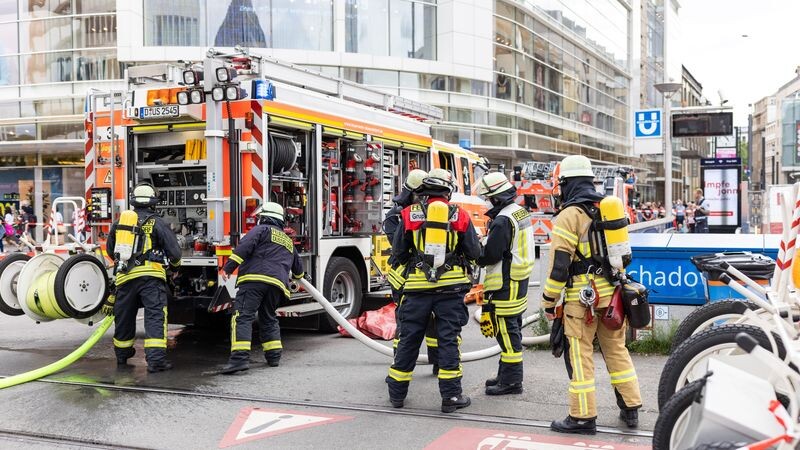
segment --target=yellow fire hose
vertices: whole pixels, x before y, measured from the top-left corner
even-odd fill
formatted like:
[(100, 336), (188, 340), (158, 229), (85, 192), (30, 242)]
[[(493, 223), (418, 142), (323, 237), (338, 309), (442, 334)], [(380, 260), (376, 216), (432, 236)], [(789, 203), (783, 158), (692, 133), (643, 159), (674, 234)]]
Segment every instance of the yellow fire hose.
[(87, 340), (79, 347), (63, 358), (46, 366), (27, 372), (9, 377), (0, 379), (0, 389), (6, 388), (33, 381), (60, 371), (72, 364), (86, 354), (103, 336), (113, 323), (114, 319), (113, 316), (108, 316), (102, 320), (97, 328)]

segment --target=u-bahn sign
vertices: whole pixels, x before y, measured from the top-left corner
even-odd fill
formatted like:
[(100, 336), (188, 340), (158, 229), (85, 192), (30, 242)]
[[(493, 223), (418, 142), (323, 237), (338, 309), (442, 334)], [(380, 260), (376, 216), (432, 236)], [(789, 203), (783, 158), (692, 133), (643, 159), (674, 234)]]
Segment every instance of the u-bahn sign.
[(661, 109), (635, 110), (633, 123), (634, 131), (634, 153), (637, 155), (652, 154), (660, 154), (663, 150), (663, 114)]

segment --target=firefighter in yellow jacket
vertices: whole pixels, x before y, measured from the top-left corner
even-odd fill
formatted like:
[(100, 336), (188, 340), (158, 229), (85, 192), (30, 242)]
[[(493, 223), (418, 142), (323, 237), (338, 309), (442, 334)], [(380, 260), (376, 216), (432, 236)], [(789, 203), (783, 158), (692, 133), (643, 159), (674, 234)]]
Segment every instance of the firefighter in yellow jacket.
[(495, 316), (496, 329), (486, 333), (488, 337), (494, 332), (501, 351), (497, 377), (486, 380), (485, 394), (492, 395), (521, 394), (523, 377), (522, 316), (527, 308), (529, 278), (533, 268), (535, 256), (535, 244), (530, 213), (515, 202), (517, 190), (501, 172), (490, 172), (479, 181), (477, 193), (489, 200), (493, 207), (486, 214), (491, 220), (486, 243), (477, 264), (486, 268), (484, 286), (486, 299), (482, 310)]
[[(134, 345), (136, 326), (136, 315), (139, 307), (144, 307), (144, 322), (145, 332), (144, 349), (149, 372), (158, 372), (171, 369), (171, 364), (166, 360), (167, 337), (167, 291), (165, 263), (175, 267), (180, 265), (181, 251), (175, 235), (154, 208), (159, 199), (155, 188), (147, 183), (141, 183), (134, 188), (131, 203), (135, 215), (127, 225), (122, 219), (111, 226), (107, 241), (107, 251), (116, 261), (116, 295), (110, 297), (105, 306), (105, 310), (113, 309), (115, 322), (114, 345), (118, 366), (127, 365), (127, 360), (135, 354)], [(125, 253), (125, 241), (133, 242)], [(133, 215), (127, 210), (122, 217)]]
[(564, 353), (568, 374), (571, 380), (569, 386), (569, 414), (565, 419), (552, 422), (551, 430), (567, 433), (592, 434), (596, 433), (596, 409), (593, 343), (597, 337), (611, 380), (622, 420), (631, 428), (638, 427), (638, 410), (642, 404), (636, 372), (625, 344), (625, 326), (618, 330), (613, 331), (606, 328), (600, 319), (609, 303), (615, 287), (604, 277), (603, 266), (593, 259), (589, 236), (592, 223), (592, 209), (604, 196), (595, 191), (590, 160), (583, 156), (573, 155), (562, 160), (554, 175), (562, 204), (553, 227), (550, 255), (550, 270), (544, 286), (542, 305), (549, 320), (554, 319), (555, 307), (564, 290), (563, 318), (566, 341)]

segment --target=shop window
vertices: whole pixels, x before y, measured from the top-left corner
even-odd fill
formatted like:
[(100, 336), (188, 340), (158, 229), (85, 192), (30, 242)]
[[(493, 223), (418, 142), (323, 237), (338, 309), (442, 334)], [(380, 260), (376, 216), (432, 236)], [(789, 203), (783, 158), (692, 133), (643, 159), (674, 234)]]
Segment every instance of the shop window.
[[(75, 7), (75, 14), (88, 14), (97, 13), (116, 12), (116, 0), (73, 0)], [(169, 3), (176, 3), (173, 1)]]
[(346, 27), (346, 52), (361, 53), (379, 56), (389, 55), (389, 36), (387, 24), (389, 5), (388, 0), (347, 0), (345, 17)]
[(19, 56), (8, 56), (6, 57), (0, 57), (0, 85), (15, 85), (19, 84)]
[(116, 36), (117, 25), (116, 20), (116, 15), (108, 15), (104, 16), (96, 16), (80, 17), (75, 19), (75, 48), (104, 47), (111, 47), (115, 46), (117, 41)]
[(288, 0), (271, 0), (272, 11), (271, 15), (272, 47), (277, 48), (331, 51), (333, 47), (333, 2), (329, 0), (306, 0), (302, 1)]
[(33, 84), (53, 82), (65, 82), (72, 81), (74, 77), (73, 56), (71, 52), (60, 52), (58, 53), (42, 53), (22, 56), (23, 70), (24, 77), (23, 84)]
[[(19, 17), (22, 19), (33, 19), (59, 16), (72, 15), (72, 2), (69, 0), (46, 0), (26, 1), (19, 1)], [(6, 1), (6, 3), (17, 3), (14, 1)]]
[(18, 23), (7, 23), (5, 24), (0, 24), (0, 54), (10, 54), (17, 53), (19, 48), (18, 31)]
[(428, 59), (432, 60), (436, 58), (436, 9), (435, 2), (402, 0), (347, 0), (345, 12), (346, 52), (383, 56), (387, 55), (405, 58)]
[(73, 41), (73, 19), (69, 18), (58, 18), (60, 19), (38, 20), (20, 22), (20, 34), (21, 38), (19, 43), (21, 52), (36, 52), (71, 49), (74, 48)]
[[(199, 46), (205, 44), (205, 30), (200, 28), (205, 22), (202, 15), (206, 9), (205, 0), (174, 0), (166, 3), (160, 0), (145, 0), (144, 8), (145, 16), (144, 20), (145, 24), (144, 43), (148, 46)], [(212, 2), (208, 7), (207, 13), (210, 20), (219, 21), (226, 17), (225, 2)], [(240, 38), (249, 34), (249, 30), (256, 26), (253, 21), (241, 23)], [(230, 36), (219, 28), (223, 25), (216, 24), (222, 42)], [(246, 13), (242, 11), (242, 18)]]
[(32, 124), (21, 124), (0, 126), (0, 141), (27, 141), (36, 139), (36, 125), (31, 123)]
[(82, 139), (84, 134), (84, 125), (80, 122), (74, 122), (70, 123), (45, 123), (39, 124), (40, 140), (57, 139)]

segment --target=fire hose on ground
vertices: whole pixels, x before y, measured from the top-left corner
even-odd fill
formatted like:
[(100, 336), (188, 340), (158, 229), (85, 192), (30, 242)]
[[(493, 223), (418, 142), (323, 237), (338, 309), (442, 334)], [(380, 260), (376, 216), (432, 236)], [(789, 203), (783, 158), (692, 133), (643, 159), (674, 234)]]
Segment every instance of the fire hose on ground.
[[(362, 333), (338, 312), (322, 294), (312, 285), (307, 280), (303, 279), (299, 281), (303, 287), (325, 310), (334, 320), (352, 336), (360, 342), (371, 349), (389, 357), (393, 357), (393, 349), (379, 343)], [(494, 346), (481, 350), (463, 353), (461, 357), (462, 362), (476, 361), (494, 356), (502, 352), (498, 344)], [(522, 338), (522, 344), (527, 346), (541, 344), (549, 343), (549, 335), (544, 336), (526, 337)], [(534, 322), (539, 319), (539, 313), (523, 318), (522, 326), (526, 326)], [(428, 363), (428, 358), (426, 354), (420, 354), (417, 363)]]
[[(113, 316), (106, 316), (87, 340), (80, 346), (62, 359), (43, 367), (27, 372), (9, 377), (0, 379), (0, 389), (6, 388), (36, 380), (43, 377), (51, 375), (68, 367), (87, 353), (102, 337), (113, 323)], [(371, 349), (390, 357), (394, 357), (392, 349), (375, 341), (361, 332), (342, 316), (316, 288), (305, 280), (299, 282), (325, 310), (332, 318), (357, 340)], [(496, 345), (485, 349), (464, 353), (461, 358), (463, 362), (476, 361), (498, 355), (501, 351), (500, 346)], [(535, 337), (524, 337), (522, 341), (523, 345), (535, 345), (549, 342), (549, 336), (537, 336)], [(523, 319), (523, 327), (539, 319), (539, 314), (534, 314)], [(428, 358), (426, 354), (421, 354), (418, 359), (418, 363), (428, 363)]]
[(0, 379), (0, 389), (6, 388), (33, 381), (52, 374), (62, 370), (69, 366), (86, 354), (103, 336), (113, 323), (114, 319), (112, 315), (103, 319), (87, 341), (65, 357), (55, 362), (43, 367), (27, 372), (9, 377)]

